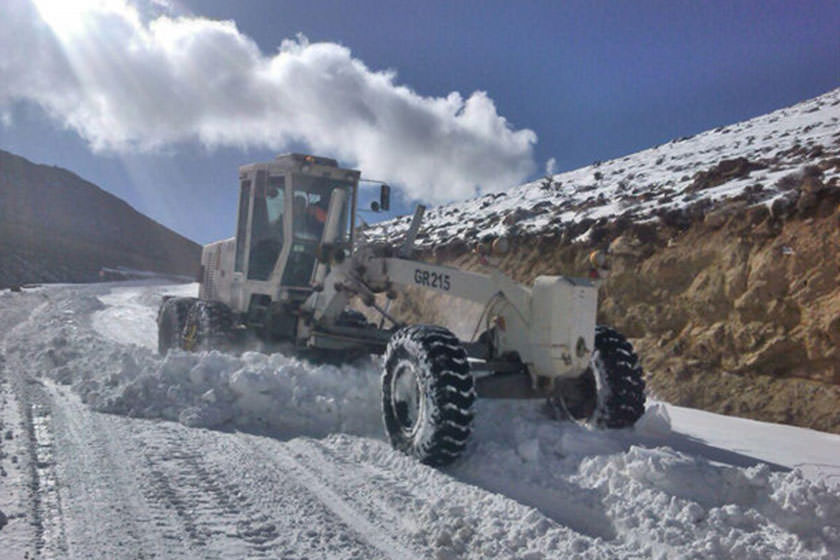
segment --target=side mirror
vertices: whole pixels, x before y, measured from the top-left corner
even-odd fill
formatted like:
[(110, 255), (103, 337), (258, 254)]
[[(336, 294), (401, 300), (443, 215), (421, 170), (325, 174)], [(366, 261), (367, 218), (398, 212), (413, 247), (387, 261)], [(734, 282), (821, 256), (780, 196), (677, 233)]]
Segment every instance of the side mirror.
[(376, 201), (372, 201), (370, 204), (371, 211), (375, 212), (379, 212), (380, 208), (380, 203)]
[(380, 188), (380, 199), (379, 206), (381, 210), (386, 211), (390, 210), (390, 193), (391, 189), (389, 185), (383, 183)]

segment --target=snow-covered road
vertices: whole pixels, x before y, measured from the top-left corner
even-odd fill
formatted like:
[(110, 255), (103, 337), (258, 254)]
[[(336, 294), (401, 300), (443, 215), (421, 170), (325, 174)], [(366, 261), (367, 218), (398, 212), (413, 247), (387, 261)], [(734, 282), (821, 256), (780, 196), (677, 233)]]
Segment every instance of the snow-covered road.
[(342, 367), (312, 365), (278, 354), (155, 354), (155, 313), (161, 294), (194, 291), (196, 286), (163, 286), (150, 283), (43, 287), (19, 293), (0, 292), (0, 433), (0, 543), (3, 558), (401, 558), (837, 558), (840, 554), (840, 436), (719, 416), (656, 403), (633, 431), (599, 432), (545, 418), (539, 402), (483, 401), (478, 403), (475, 434), (464, 457), (446, 470), (431, 469), (391, 450), (383, 439), (378, 410), (378, 367), (375, 360)]

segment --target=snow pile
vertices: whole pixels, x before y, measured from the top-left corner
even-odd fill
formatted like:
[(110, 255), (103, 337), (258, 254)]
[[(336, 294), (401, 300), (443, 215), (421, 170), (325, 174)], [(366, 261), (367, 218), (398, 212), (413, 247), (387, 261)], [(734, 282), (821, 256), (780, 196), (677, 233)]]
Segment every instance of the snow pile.
[(593, 489), (600, 495), (607, 514), (611, 519), (620, 519), (628, 538), (650, 547), (655, 556), (688, 548), (698, 557), (719, 558), (834, 557), (840, 552), (840, 529), (836, 524), (840, 516), (840, 496), (831, 492), (822, 484), (806, 480), (800, 472), (772, 473), (766, 463), (745, 469), (714, 465), (702, 458), (690, 457), (667, 448), (647, 449), (634, 446), (621, 455), (584, 457), (574, 478), (582, 487)]
[[(507, 496), (537, 509), (545, 516), (578, 533), (579, 549), (600, 558), (605, 552), (596, 546), (603, 541), (610, 543), (608, 554), (623, 556), (721, 558), (833, 558), (840, 554), (840, 493), (822, 481), (808, 480), (799, 469), (790, 470), (735, 453), (728, 454), (668, 428), (668, 414), (662, 403), (653, 403), (634, 431), (599, 431), (547, 419), (534, 402), (478, 401), (476, 430), (465, 458), (450, 469), (457, 479)], [(840, 451), (836, 435), (831, 445)], [(748, 432), (743, 432), (741, 440), (749, 440)]]
[[(36, 376), (45, 376), (73, 388), (85, 402), (97, 410), (145, 418), (162, 418), (197, 427), (233, 427), (285, 437), (300, 435), (322, 436), (336, 431), (370, 436), (382, 434), (379, 412), (379, 369), (372, 363), (349, 366), (316, 365), (279, 354), (266, 355), (250, 351), (238, 357), (217, 352), (191, 353), (174, 351), (161, 358), (149, 347), (156, 343), (155, 309), (162, 297), (157, 289), (136, 289), (99, 296), (59, 288), (40, 295), (43, 300), (27, 321), (17, 326), (7, 339), (7, 353), (27, 372)], [(102, 300), (113, 304), (106, 308)], [(133, 343), (143, 339), (143, 346)]]
[(188, 426), (203, 427), (219, 427), (232, 426), (282, 437), (301, 435), (320, 436), (335, 432), (369, 435), (381, 433), (377, 399), (379, 380), (374, 367), (363, 369), (351, 366), (314, 365), (278, 354), (268, 355), (252, 352), (236, 357), (215, 352), (192, 354), (174, 351), (137, 376), (131, 360), (102, 384), (83, 386), (82, 395), (97, 410), (135, 416), (175, 419)]
[(670, 414), (667, 408), (663, 403), (648, 400), (645, 414), (634, 424), (634, 430), (638, 433), (653, 436), (667, 436), (671, 430), (672, 424)]
[[(840, 178), (837, 143), (840, 118), (840, 88), (811, 100), (746, 121), (677, 140), (611, 161), (601, 162), (509, 189), (506, 193), (487, 194), (472, 200), (450, 204), (428, 210), (417, 238), (417, 246), (430, 248), (457, 242), (465, 243), (499, 237), (527, 234), (566, 234), (570, 240), (585, 240), (592, 226), (601, 220), (621, 218), (635, 222), (682, 213), (693, 215), (710, 210), (723, 200), (740, 199), (749, 204), (772, 204), (776, 199), (795, 200), (788, 177), (805, 171), (808, 166), (820, 165), (823, 172), (822, 181), (827, 184)], [(410, 222), (410, 215), (371, 226), (365, 233), (370, 241), (396, 242), (404, 236)]]
[[(633, 432), (604, 432), (588, 430), (572, 424), (552, 422), (538, 416), (533, 404), (481, 402), (476, 419), (478, 432), (464, 457), (443, 474), (417, 465), (412, 459), (393, 452), (386, 443), (336, 434), (320, 442), (296, 440), (291, 444), (296, 452), (313, 447), (354, 466), (361, 478), (375, 475), (388, 507), (393, 509), (417, 548), (433, 551), (427, 558), (698, 558), (743, 559), (836, 558), (840, 552), (839, 525), (840, 495), (820, 482), (809, 481), (799, 471), (779, 472), (760, 462), (746, 469), (679, 452), (665, 446), (642, 446)], [(346, 482), (349, 494), (361, 482), (348, 478)], [(671, 434), (670, 441), (676, 442), (681, 436)], [(497, 430), (503, 424), (511, 424), (510, 429)]]
[[(621, 519), (625, 527), (635, 527), (627, 541), (647, 544), (655, 555), (692, 552), (696, 557), (741, 559), (835, 557), (840, 553), (840, 536), (836, 524), (840, 498), (818, 483), (813, 485), (798, 473), (771, 473), (765, 465), (736, 470), (730, 467), (717, 467), (701, 460), (693, 460), (669, 450), (647, 450), (633, 447), (626, 457), (612, 459), (611, 465), (586, 465), (592, 469), (605, 468), (607, 474), (601, 471), (599, 484), (609, 516)], [(786, 499), (802, 494), (817, 500), (790, 504)], [(612, 495), (616, 486), (623, 489), (621, 497)]]

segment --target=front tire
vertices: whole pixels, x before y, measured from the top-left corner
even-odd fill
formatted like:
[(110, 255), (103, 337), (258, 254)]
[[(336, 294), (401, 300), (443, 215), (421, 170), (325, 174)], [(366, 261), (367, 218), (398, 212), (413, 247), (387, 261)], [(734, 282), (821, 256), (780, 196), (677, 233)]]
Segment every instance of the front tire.
[(204, 351), (214, 349), (225, 349), (230, 341), (233, 324), (233, 314), (229, 307), (223, 303), (215, 301), (198, 300), (190, 307), (185, 323), (181, 339), (183, 349), (189, 351)]
[(186, 322), (188, 313), (190, 309), (197, 300), (194, 298), (187, 298), (171, 297), (164, 300), (159, 309), (157, 321), (158, 325), (158, 350), (159, 354), (164, 355), (172, 348), (182, 348), (182, 343), (181, 336)]
[(473, 377), (469, 370), (466, 352), (456, 337), (444, 327), (416, 325), (402, 328), (391, 338), (384, 356), (385, 368), (382, 377), (382, 409), (385, 428), (393, 447), (429, 465), (444, 466), (458, 458), (465, 448), (472, 428), (473, 406), (476, 396)]

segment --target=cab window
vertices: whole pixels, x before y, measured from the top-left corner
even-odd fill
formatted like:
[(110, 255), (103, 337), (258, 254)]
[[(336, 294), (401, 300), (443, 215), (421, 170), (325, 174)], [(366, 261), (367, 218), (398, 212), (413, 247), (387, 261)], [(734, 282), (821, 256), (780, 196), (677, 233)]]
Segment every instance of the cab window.
[[(320, 242), (326, 222), (330, 199), (333, 191), (340, 188), (349, 189), (352, 185), (348, 182), (322, 177), (296, 176), (293, 202), (294, 206), (293, 213), (294, 234), (297, 239)], [(347, 209), (345, 208), (342, 213), (339, 231), (344, 232), (347, 228)]]
[(254, 196), (250, 252), (249, 257), (248, 278), (256, 280), (268, 280), (282, 249), (283, 243), (284, 199), (284, 188), (285, 182), (283, 176), (272, 176), (266, 181), (258, 181)]
[(251, 187), (251, 180), (243, 180), (241, 183), (241, 188), (239, 204), (239, 212), (236, 236), (236, 254), (234, 270), (240, 273), (243, 269), (246, 251), (245, 245), (246, 241), (247, 228)]
[[(294, 188), (292, 200), (292, 211), (293, 239), (282, 282), (286, 286), (308, 286), (316, 265), (316, 253), (318, 245), (321, 241), (326, 222), (330, 199), (333, 191), (340, 188), (349, 189), (353, 187), (351, 183), (325, 177), (315, 177), (296, 174), (294, 178)], [(346, 207), (342, 210), (339, 231), (346, 236), (348, 211)]]

